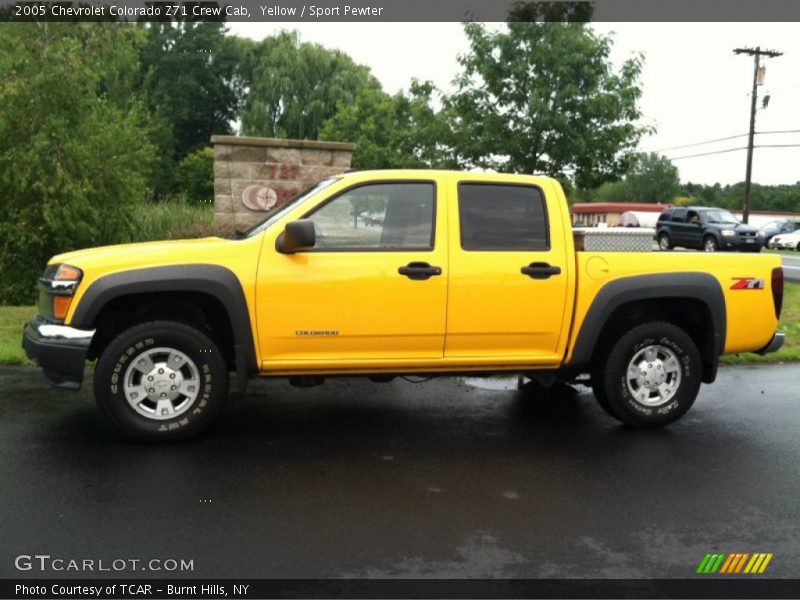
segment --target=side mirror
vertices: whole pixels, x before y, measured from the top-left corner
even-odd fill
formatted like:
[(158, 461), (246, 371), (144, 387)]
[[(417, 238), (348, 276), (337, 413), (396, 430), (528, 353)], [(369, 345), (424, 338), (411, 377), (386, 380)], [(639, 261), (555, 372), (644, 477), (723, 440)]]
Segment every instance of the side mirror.
[(313, 221), (306, 219), (301, 219), (287, 223), (286, 227), (276, 240), (276, 250), (281, 253), (290, 254), (314, 247), (316, 242), (315, 230)]

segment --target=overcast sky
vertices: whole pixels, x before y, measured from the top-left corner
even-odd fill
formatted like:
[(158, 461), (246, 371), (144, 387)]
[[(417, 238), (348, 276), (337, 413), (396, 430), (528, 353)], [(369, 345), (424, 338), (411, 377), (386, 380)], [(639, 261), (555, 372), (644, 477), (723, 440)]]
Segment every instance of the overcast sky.
[[(644, 54), (642, 111), (644, 123), (657, 127), (657, 133), (642, 140), (641, 149), (651, 151), (743, 134), (748, 132), (753, 65), (752, 57), (732, 54), (735, 47), (759, 46), (784, 52), (784, 56), (766, 60), (766, 84), (759, 88), (759, 98), (768, 93), (771, 97), (768, 109), (757, 111), (756, 131), (798, 130), (794, 133), (756, 135), (756, 144), (798, 144), (795, 148), (756, 148), (754, 158), (753, 181), (765, 184), (794, 183), (800, 181), (800, 27), (795, 23), (597, 23), (591, 26), (604, 35), (613, 32), (614, 42), (612, 58), (618, 64), (638, 51)], [(345, 51), (357, 62), (369, 66), (388, 92), (407, 89), (412, 78), (428, 79), (446, 91), (459, 69), (456, 56), (469, 48), (460, 23), (229, 23), (231, 33), (259, 40), (282, 29), (298, 30), (302, 40)], [(733, 183), (744, 180), (746, 151), (682, 159), (677, 157), (746, 146), (746, 136), (722, 142), (664, 151), (680, 170), (681, 180), (699, 183)]]

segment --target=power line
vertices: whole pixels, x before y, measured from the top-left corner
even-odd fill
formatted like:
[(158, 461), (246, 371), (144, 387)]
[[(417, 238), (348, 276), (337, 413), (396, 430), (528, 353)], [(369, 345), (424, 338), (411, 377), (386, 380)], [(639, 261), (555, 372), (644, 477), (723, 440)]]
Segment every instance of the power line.
[[(727, 153), (747, 149), (747, 145), (742, 147), (715, 151), (696, 154), (674, 157), (668, 157), (669, 160), (678, 160), (687, 158), (691, 158)], [(740, 135), (736, 137), (741, 137)]]
[(800, 132), (800, 129), (797, 129), (793, 130), (784, 130), (764, 131), (760, 131), (756, 132), (756, 135), (763, 134), (777, 134), (792, 133), (796, 133)]
[(789, 147), (800, 147), (800, 144), (772, 144), (768, 145), (758, 145), (754, 147), (756, 148), (768, 148)]
[[(715, 151), (675, 157), (667, 157), (671, 161), (689, 158), (701, 157), (705, 156), (728, 153), (748, 149), (748, 146), (736, 148)], [(754, 148), (767, 148), (790, 147), (800, 147), (800, 144), (767, 144), (761, 145), (754, 146)]]
[(651, 152), (660, 152), (702, 145), (739, 138), (740, 137), (744, 137), (748, 135), (747, 133), (715, 139), (698, 142), (682, 145), (665, 148), (654, 150)]
[[(743, 134), (735, 135), (682, 145), (675, 146), (653, 150), (650, 152), (661, 152), (709, 144), (722, 141), (726, 141), (742, 137), (745, 137), (749, 134), (745, 133)], [(800, 133), (800, 129), (794, 129), (790, 130), (758, 131), (754, 135), (765, 134), (775, 134), (796, 133)]]

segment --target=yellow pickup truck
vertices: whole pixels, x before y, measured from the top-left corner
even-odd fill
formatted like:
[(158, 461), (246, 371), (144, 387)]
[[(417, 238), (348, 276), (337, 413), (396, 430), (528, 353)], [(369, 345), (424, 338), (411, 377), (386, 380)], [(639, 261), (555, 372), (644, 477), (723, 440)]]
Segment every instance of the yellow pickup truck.
[(691, 408), (702, 382), (713, 383), (722, 353), (775, 351), (784, 341), (776, 330), (784, 291), (779, 256), (669, 252), (576, 252), (566, 197), (556, 180), (538, 176), (423, 170), (349, 172), (323, 181), (271, 212), (257, 225), (235, 236), (102, 247), (53, 256), (39, 281), (39, 315), (26, 325), (22, 344), (53, 385), (78, 390), (86, 361), (96, 359), (93, 390), (100, 409), (122, 434), (140, 440), (175, 440), (195, 435), (207, 427), (221, 411), (229, 394), (229, 373), (233, 373), (240, 393), (251, 376), (286, 377), (295, 385), (314, 385), (331, 376), (367, 376), (378, 382), (407, 374), (519, 373), (536, 378), (572, 378), (589, 373), (596, 398), (610, 415), (631, 426), (652, 427), (671, 423)]

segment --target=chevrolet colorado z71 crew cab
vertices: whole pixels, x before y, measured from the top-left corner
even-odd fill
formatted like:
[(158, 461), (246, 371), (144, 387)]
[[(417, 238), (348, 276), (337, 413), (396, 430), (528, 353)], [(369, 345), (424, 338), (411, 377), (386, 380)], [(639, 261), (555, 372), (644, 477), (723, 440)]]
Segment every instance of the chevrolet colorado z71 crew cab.
[(37, 361), (49, 382), (62, 388), (79, 389), (86, 360), (96, 359), (93, 390), (100, 409), (120, 433), (139, 440), (173, 440), (197, 434), (211, 423), (226, 403), (231, 371), (241, 392), (250, 376), (288, 377), (294, 384), (310, 385), (332, 376), (368, 376), (380, 382), (399, 374), (520, 373), (543, 379), (589, 373), (596, 398), (608, 414), (633, 427), (663, 426), (689, 410), (702, 382), (713, 383), (722, 353), (775, 351), (784, 341), (776, 330), (784, 291), (779, 256), (660, 252), (576, 252), (566, 197), (556, 180), (537, 176), (421, 170), (352, 172), (328, 179), (265, 215), (264, 221), (233, 239), (211, 238), (102, 247), (53, 256), (40, 279), (39, 315), (26, 325), (22, 342), (29, 357)]

